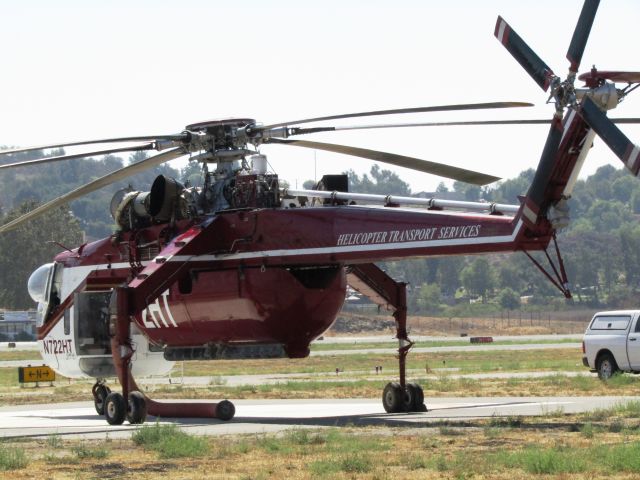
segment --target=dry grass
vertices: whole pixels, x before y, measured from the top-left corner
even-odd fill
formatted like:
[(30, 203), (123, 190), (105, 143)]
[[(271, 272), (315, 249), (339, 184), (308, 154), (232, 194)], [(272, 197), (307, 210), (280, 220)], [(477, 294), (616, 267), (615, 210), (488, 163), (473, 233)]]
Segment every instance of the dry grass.
[(515, 480), (537, 478), (637, 478), (640, 467), (634, 456), (640, 451), (640, 424), (635, 409), (631, 417), (610, 412), (606, 420), (590, 424), (580, 417), (565, 416), (521, 419), (517, 421), (491, 419), (434, 424), (416, 424), (416, 428), (350, 427), (316, 430), (293, 430), (281, 434), (211, 437), (203, 439), (209, 452), (204, 456), (195, 451), (193, 456), (166, 459), (151, 441), (112, 440), (76, 441), (55, 437), (46, 440), (21, 442), (10, 445), (0, 442), (0, 448), (20, 449), (28, 460), (27, 466), (3, 472), (14, 479), (65, 479), (90, 478), (111, 479), (128, 478), (155, 479), (161, 477), (176, 479), (249, 479), (286, 478), (290, 479), (333, 478), (343, 479), (490, 478)]
[[(397, 361), (393, 355), (341, 355), (333, 357), (312, 357), (305, 359), (185, 362), (185, 375), (210, 377), (210, 381), (200, 385), (165, 384), (148, 387), (151, 398), (220, 398), (243, 399), (270, 398), (378, 398), (385, 384), (397, 376)], [(625, 374), (611, 382), (601, 383), (595, 376), (571, 378), (551, 373), (557, 371), (586, 372), (580, 361), (580, 353), (571, 349), (489, 351), (481, 352), (446, 352), (435, 354), (413, 354), (409, 356), (409, 377), (423, 385), (426, 397), (451, 396), (631, 395), (637, 394), (640, 378)], [(55, 387), (19, 387), (17, 381), (17, 369), (0, 369), (0, 405), (89, 400), (91, 381), (58, 380)], [(234, 387), (227, 385), (221, 375), (244, 374), (282, 373), (307, 373), (303, 377), (280, 382), (276, 385), (247, 385)], [(550, 372), (548, 376), (541, 378), (491, 378), (483, 379), (457, 378), (453, 375), (480, 373), (530, 372)], [(383, 373), (378, 375), (374, 373), (376, 364), (383, 366)], [(335, 368), (342, 370), (336, 377)]]

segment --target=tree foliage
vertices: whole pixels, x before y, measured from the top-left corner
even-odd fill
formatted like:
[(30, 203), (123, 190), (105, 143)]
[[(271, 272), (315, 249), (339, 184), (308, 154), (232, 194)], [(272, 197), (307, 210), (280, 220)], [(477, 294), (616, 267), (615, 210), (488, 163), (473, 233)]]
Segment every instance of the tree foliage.
[[(43, 264), (51, 262), (56, 254), (62, 250), (61, 245), (70, 247), (78, 245), (82, 240), (82, 234), (78, 220), (74, 216), (67, 207), (61, 207), (13, 230), (0, 235), (0, 268), (2, 272), (0, 276), (0, 306), (15, 308), (28, 308), (33, 306), (33, 302), (29, 296), (26, 287), (29, 276), (37, 268)], [(26, 202), (7, 213), (2, 219), (3, 224), (35, 208), (37, 204), (33, 202)]]

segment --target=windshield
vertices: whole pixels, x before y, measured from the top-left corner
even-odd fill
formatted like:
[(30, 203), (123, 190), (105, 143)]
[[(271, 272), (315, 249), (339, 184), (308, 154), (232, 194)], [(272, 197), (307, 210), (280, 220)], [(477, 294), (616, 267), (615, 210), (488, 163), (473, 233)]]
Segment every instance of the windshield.
[(46, 291), (47, 283), (51, 270), (55, 264), (49, 263), (41, 266), (33, 272), (29, 278), (27, 287), (29, 294), (34, 301), (40, 303), (46, 301)]

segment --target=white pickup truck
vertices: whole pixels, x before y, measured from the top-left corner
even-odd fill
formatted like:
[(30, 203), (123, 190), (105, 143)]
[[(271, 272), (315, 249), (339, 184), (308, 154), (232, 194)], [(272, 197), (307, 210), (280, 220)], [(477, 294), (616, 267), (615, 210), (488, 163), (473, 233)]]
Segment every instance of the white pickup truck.
[(606, 380), (619, 371), (627, 372), (640, 373), (640, 310), (626, 310), (622, 311), (599, 312), (595, 315), (585, 333), (582, 344), (583, 356), (583, 364), (590, 369), (597, 372), (600, 379)]

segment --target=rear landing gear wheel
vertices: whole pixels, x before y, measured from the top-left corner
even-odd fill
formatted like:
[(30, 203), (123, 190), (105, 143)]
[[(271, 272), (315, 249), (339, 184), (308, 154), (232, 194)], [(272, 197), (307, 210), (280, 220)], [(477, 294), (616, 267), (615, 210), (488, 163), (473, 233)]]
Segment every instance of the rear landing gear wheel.
[(384, 410), (388, 413), (397, 413), (402, 411), (403, 401), (405, 394), (400, 386), (400, 384), (396, 382), (391, 382), (386, 385), (383, 392), (382, 398)]
[(141, 392), (137, 391), (132, 391), (129, 395), (126, 415), (127, 419), (130, 424), (141, 424), (145, 422), (147, 414), (146, 400), (144, 396)]
[(412, 391), (413, 403), (410, 411), (415, 412), (426, 412), (427, 410), (424, 404), (424, 395), (422, 387), (416, 383), (411, 383), (406, 386), (408, 391)]
[(112, 391), (105, 385), (101, 383), (96, 383), (93, 388), (92, 391), (94, 399), (94, 405), (96, 412), (100, 415), (104, 415), (105, 407), (105, 402), (106, 398)]
[(110, 425), (122, 425), (127, 414), (127, 403), (121, 393), (113, 392), (106, 397), (104, 408), (104, 414), (107, 421)]

